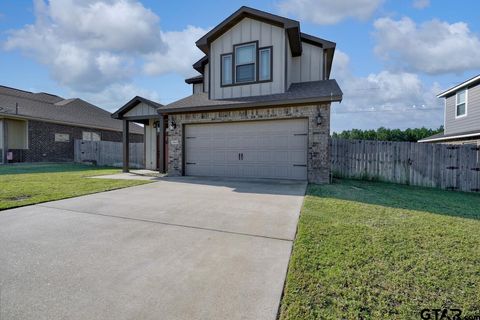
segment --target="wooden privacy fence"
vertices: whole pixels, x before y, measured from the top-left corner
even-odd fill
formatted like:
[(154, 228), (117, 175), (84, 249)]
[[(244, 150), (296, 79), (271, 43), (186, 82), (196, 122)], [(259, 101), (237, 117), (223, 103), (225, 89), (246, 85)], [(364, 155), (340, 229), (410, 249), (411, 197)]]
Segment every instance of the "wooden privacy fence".
[(458, 145), (400, 142), (331, 139), (331, 156), (332, 170), (334, 177), (353, 178), (384, 181), (418, 186), (435, 187), (450, 190), (456, 190), (470, 192), (480, 192), (480, 147), (476, 145)]
[[(99, 141), (95, 141), (75, 140), (74, 151), (74, 156), (75, 162), (93, 162), (100, 166), (105, 166), (122, 167), (123, 161), (123, 145), (121, 142)], [(144, 168), (144, 143), (130, 143), (130, 150), (129, 157), (130, 167), (135, 168)]]

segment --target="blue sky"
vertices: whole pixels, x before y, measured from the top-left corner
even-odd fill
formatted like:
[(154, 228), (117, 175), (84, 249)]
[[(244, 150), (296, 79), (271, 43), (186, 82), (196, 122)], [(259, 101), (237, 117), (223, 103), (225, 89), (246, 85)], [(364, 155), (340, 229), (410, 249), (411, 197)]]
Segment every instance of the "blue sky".
[(446, 1), (410, 0), (399, 1), (375, 0), (290, 0), (268, 1), (202, 1), (202, 6), (192, 5), (192, 1), (114, 0), (8, 0), (0, 2), (0, 84), (32, 91), (48, 92), (67, 97), (79, 97), (113, 111), (135, 95), (141, 95), (165, 104), (191, 94), (191, 88), (183, 82), (184, 78), (196, 74), (191, 65), (202, 53), (194, 46), (194, 41), (241, 6), (246, 5), (301, 21), (302, 31), (337, 43), (333, 74), (344, 90), (344, 101), (332, 107), (332, 129), (336, 131), (354, 128), (375, 128), (382, 126), (401, 128), (425, 126), (436, 127), (443, 123), (443, 102), (435, 94), (480, 72), (480, 2), (473, 0)]

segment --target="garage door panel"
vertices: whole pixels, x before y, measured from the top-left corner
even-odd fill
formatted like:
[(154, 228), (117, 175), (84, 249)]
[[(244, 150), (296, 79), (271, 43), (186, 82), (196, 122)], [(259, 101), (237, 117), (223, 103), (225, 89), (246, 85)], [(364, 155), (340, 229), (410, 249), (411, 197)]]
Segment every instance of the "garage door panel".
[(308, 123), (306, 119), (258, 121), (212, 124), (203, 124), (187, 125), (185, 131), (188, 138), (185, 142), (186, 161), (193, 164), (186, 166), (186, 175), (271, 178), (286, 179), (306, 179), (307, 142)]

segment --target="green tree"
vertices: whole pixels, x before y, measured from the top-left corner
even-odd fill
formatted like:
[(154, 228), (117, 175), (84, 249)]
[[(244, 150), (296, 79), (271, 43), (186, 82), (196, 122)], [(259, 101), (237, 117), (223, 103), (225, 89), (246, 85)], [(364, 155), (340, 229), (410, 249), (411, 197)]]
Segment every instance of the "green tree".
[(332, 133), (332, 138), (337, 139), (345, 139), (368, 140), (391, 141), (401, 141), (416, 142), (424, 138), (440, 133), (444, 131), (443, 125), (436, 129), (431, 129), (423, 127), (419, 128), (409, 128), (404, 130), (396, 129), (390, 129), (383, 127), (378, 128), (377, 130), (364, 130), (358, 129), (346, 130), (338, 133), (336, 132)]

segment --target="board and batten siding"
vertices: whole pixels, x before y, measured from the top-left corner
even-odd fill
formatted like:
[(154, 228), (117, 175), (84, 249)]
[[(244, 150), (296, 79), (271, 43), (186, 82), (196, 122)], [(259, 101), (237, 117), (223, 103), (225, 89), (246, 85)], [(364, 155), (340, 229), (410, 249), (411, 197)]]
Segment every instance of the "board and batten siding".
[(141, 102), (132, 109), (125, 113), (124, 116), (126, 117), (137, 116), (152, 115), (156, 115), (157, 113), (156, 109), (142, 102)]
[(292, 57), (289, 45), (288, 47), (287, 62), (287, 82), (288, 88), (293, 83), (313, 81), (323, 80), (324, 51), (323, 48), (309, 44), (305, 42), (302, 42), (302, 55), (297, 57)]
[(199, 83), (197, 84), (193, 84), (193, 93), (195, 94), (204, 92), (203, 91), (203, 83)]
[[(284, 29), (273, 25), (249, 18), (245, 18), (211, 43), (210, 51), (211, 77), (210, 83), (211, 87), (206, 89), (210, 91), (210, 98), (215, 99), (243, 97), (281, 93), (285, 92), (285, 46), (286, 38)], [(237, 85), (226, 87), (221, 87), (220, 63), (221, 63), (220, 55), (226, 53), (232, 53), (234, 45), (252, 41), (259, 41), (259, 47), (273, 46), (273, 81), (262, 83), (241, 85)]]
[(145, 154), (145, 169), (156, 170), (157, 168), (157, 161), (156, 157), (157, 151), (157, 137), (156, 128), (153, 127), (155, 120), (150, 118), (148, 125), (145, 125), (144, 130)]
[(204, 68), (204, 79), (203, 86), (204, 92), (208, 93), (209, 89), (209, 64), (207, 63)]
[(445, 134), (450, 134), (461, 133), (476, 130), (480, 130), (480, 85), (473, 86), (475, 87), (468, 88), (467, 97), (467, 115), (462, 117), (456, 118), (456, 94), (453, 95), (446, 98), (445, 105)]

